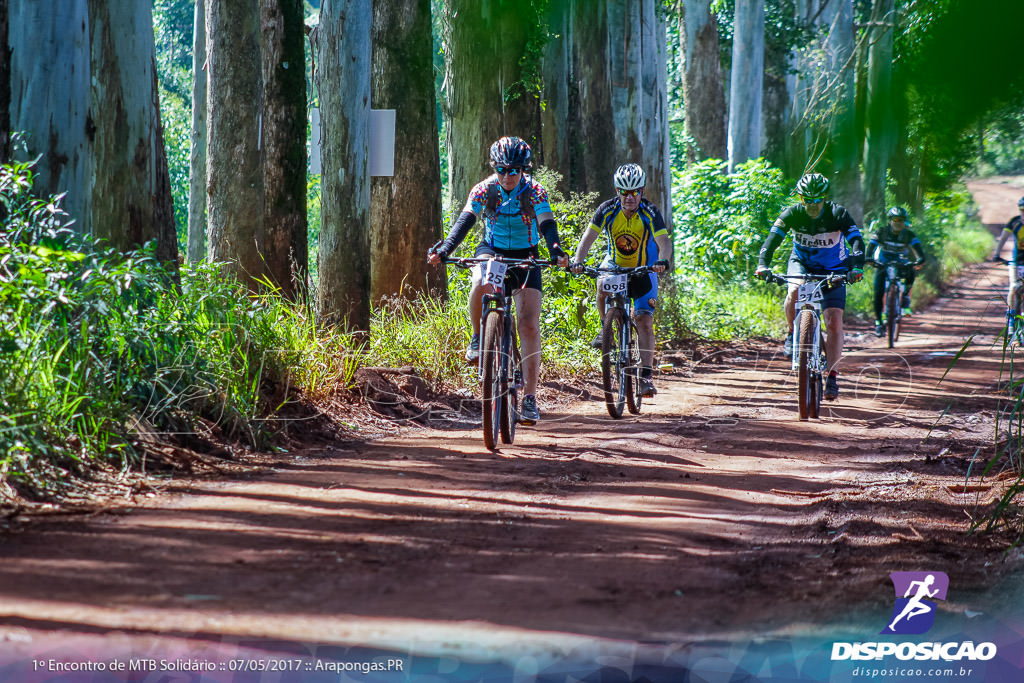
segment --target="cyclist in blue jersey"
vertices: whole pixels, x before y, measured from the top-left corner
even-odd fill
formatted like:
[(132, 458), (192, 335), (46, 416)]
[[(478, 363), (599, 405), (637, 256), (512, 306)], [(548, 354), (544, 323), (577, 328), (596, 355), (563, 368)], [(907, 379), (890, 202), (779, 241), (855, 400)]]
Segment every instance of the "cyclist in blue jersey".
[[(483, 217), (483, 238), (475, 250), (475, 257), (494, 255), (518, 259), (537, 257), (540, 238), (544, 238), (551, 258), (561, 267), (568, 266), (568, 258), (560, 246), (557, 228), (545, 189), (528, 175), (532, 168), (532, 152), (530, 146), (519, 137), (502, 137), (490, 146), (490, 164), (495, 173), (474, 186), (463, 209), (439, 247), (428, 253), (428, 261), (435, 266), (453, 252), (466, 237), (478, 218)], [(542, 279), (540, 269), (523, 270), (511, 269), (507, 278), (508, 286), (515, 291), (518, 334), (521, 343), (524, 396), (521, 406), (521, 424), (535, 424), (539, 419), (535, 396), (539, 372), (541, 344), (539, 323), (542, 297)], [(481, 285), (479, 271), (475, 269), (469, 299), (469, 310), (473, 332), (469, 348), (466, 353), (467, 361), (476, 362), (479, 357), (482, 296), (493, 289), (488, 285)]]
[[(910, 315), (911, 292), (916, 278), (915, 269), (920, 269), (925, 261), (923, 246), (907, 224), (908, 212), (903, 207), (895, 206), (888, 210), (887, 215), (889, 222), (882, 226), (869, 241), (866, 252), (866, 262), (882, 264), (893, 261), (902, 256), (909, 262), (909, 267), (902, 269), (901, 276), (905, 283), (905, 290), (900, 302), (904, 317)], [(875, 276), (874, 289), (875, 335), (881, 338), (885, 333), (882, 318), (886, 280), (886, 267), (880, 267)]]
[[(796, 185), (796, 193), (801, 197), (801, 202), (784, 210), (772, 227), (760, 250), (756, 276), (765, 279), (770, 272), (770, 263), (775, 250), (789, 232), (793, 232), (793, 247), (787, 267), (787, 275), (846, 273), (849, 281), (857, 282), (863, 279), (864, 243), (859, 228), (845, 208), (824, 198), (829, 188), (829, 181), (823, 174), (810, 173), (803, 176)], [(841, 358), (844, 338), (843, 327), (843, 315), (846, 299), (845, 284), (825, 291), (822, 303), (824, 324), (827, 330), (826, 351), (829, 367), (823, 399), (834, 400), (838, 397), (837, 367)], [(792, 355), (797, 284), (791, 284), (784, 305), (789, 331), (782, 350), (787, 357)]]
[(1009, 291), (1007, 299), (1007, 315), (1008, 333), (1011, 337), (1016, 323), (1015, 317), (1013, 296), (1017, 278), (1016, 265), (1022, 262), (1022, 252), (1024, 252), (1024, 204), (1024, 196), (1018, 202), (1019, 215), (1015, 216), (1006, 224), (991, 256), (991, 260), (998, 262), (1003, 262), (1000, 253), (1004, 244), (1009, 238), (1013, 236), (1013, 254), (1011, 259), (1008, 263), (1009, 283)]

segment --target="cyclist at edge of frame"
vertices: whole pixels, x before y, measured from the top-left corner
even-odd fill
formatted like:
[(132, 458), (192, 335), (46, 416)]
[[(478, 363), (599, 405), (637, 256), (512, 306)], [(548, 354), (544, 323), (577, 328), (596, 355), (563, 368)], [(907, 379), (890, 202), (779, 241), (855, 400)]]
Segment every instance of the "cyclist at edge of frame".
[[(617, 196), (602, 203), (597, 210), (588, 229), (584, 233), (578, 246), (570, 269), (577, 273), (582, 271), (583, 263), (595, 240), (603, 230), (608, 238), (607, 253), (599, 268), (610, 268), (613, 264), (622, 267), (633, 267), (651, 265), (654, 272), (631, 277), (628, 284), (628, 295), (632, 299), (641, 359), (640, 392), (643, 397), (654, 397), (657, 392), (652, 379), (654, 344), (653, 316), (658, 294), (658, 273), (663, 272), (668, 265), (673, 250), (667, 228), (659, 208), (644, 197), (646, 174), (638, 164), (629, 163), (619, 167), (614, 174), (613, 181)], [(603, 321), (605, 311), (605, 295), (597, 291), (597, 310)], [(601, 348), (601, 329), (599, 325), (598, 335), (590, 345), (595, 348)]]
[[(787, 269), (787, 275), (828, 275), (832, 273), (846, 273), (850, 283), (863, 280), (864, 244), (860, 230), (847, 210), (834, 202), (824, 200), (830, 185), (828, 178), (819, 173), (807, 173), (796, 183), (796, 193), (801, 199), (800, 203), (786, 208), (775, 221), (760, 250), (756, 276), (764, 280), (770, 272), (769, 265), (775, 250), (789, 231), (793, 231), (793, 246)], [(837, 375), (844, 342), (843, 321), (846, 299), (846, 284), (825, 290), (822, 303), (824, 323), (827, 329), (826, 354), (829, 366), (823, 398), (832, 402), (839, 396)], [(784, 306), (789, 328), (783, 349), (784, 356), (791, 357), (793, 352), (793, 329), (798, 284), (790, 283)]]
[[(466, 237), (478, 218), (483, 217), (483, 237), (475, 251), (475, 257), (498, 256), (516, 259), (537, 258), (540, 238), (544, 237), (551, 258), (561, 267), (568, 266), (568, 258), (559, 245), (559, 235), (546, 190), (528, 175), (532, 169), (532, 150), (523, 139), (506, 135), (494, 142), (489, 149), (490, 165), (495, 173), (473, 187), (464, 207), (439, 247), (428, 253), (428, 262), (436, 265), (453, 252)], [(525, 270), (514, 268), (509, 270), (506, 281), (516, 299), (517, 323), (522, 355), (524, 390), (520, 424), (534, 425), (540, 418), (535, 396), (538, 382), (541, 349), (540, 322), (542, 295), (541, 269)], [(465, 359), (475, 363), (479, 358), (482, 298), (485, 293), (493, 293), (493, 287), (481, 285), (479, 269), (474, 269), (469, 301), (469, 311), (473, 332)]]
[(1015, 323), (1015, 317), (1013, 296), (1017, 278), (1016, 269), (1016, 264), (1024, 264), (1021, 259), (1024, 252), (1024, 204), (1024, 196), (1018, 200), (1018, 215), (1013, 217), (1004, 227), (991, 256), (991, 261), (1002, 262), (1000, 255), (1003, 246), (1010, 237), (1014, 237), (1013, 248), (1013, 257), (1008, 261), (1009, 289), (1007, 297), (1007, 323), (1008, 337), (1012, 336)]
[[(916, 272), (926, 262), (922, 244), (910, 228), (908, 212), (903, 207), (895, 206), (889, 209), (887, 213), (888, 222), (878, 229), (869, 241), (866, 251), (866, 264), (883, 263), (897, 260), (901, 256), (905, 258), (913, 268), (906, 268), (901, 275), (905, 282), (905, 289), (899, 305), (904, 316), (911, 316), (911, 291), (916, 278)], [(882, 321), (882, 313), (885, 294), (886, 274), (884, 268), (879, 268), (875, 275), (874, 286), (874, 332), (877, 337), (883, 337), (886, 331)]]

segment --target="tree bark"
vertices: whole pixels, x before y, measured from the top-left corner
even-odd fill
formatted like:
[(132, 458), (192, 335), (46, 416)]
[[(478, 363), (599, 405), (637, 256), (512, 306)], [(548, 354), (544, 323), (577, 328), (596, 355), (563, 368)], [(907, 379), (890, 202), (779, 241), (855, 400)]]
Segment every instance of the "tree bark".
[(731, 173), (741, 163), (759, 156), (761, 152), (761, 120), (764, 62), (764, 8), (760, 0), (736, 0), (730, 93), (728, 137), (728, 166)]
[(303, 5), (302, 0), (260, 0), (260, 19), (262, 39), (262, 79), (264, 86), (263, 120), (260, 127), (262, 135), (264, 210), (263, 220), (265, 236), (262, 253), (270, 279), (286, 298), (295, 299), (299, 292), (307, 290), (308, 252), (306, 201), (306, 94)]
[(268, 274), (260, 251), (265, 239), (263, 220), (264, 195), (260, 141), (260, 130), (262, 123), (262, 81), (260, 67), (259, 9), (257, 0), (207, 0), (207, 36), (209, 80), (208, 107), (208, 214), (210, 259), (223, 264), (226, 271), (237, 276), (242, 283), (254, 290), (259, 288), (258, 279)]
[(190, 157), (190, 190), (188, 220), (187, 256), (189, 261), (195, 263), (205, 259), (207, 250), (207, 218), (206, 214), (207, 184), (207, 95), (208, 77), (206, 39), (206, 0), (196, 0), (193, 45), (192, 131)]
[(581, 192), (609, 192), (614, 171), (621, 162), (615, 147), (616, 131), (612, 115), (611, 74), (613, 73), (609, 50), (608, 0), (594, 0), (574, 3), (572, 20), (574, 28), (571, 60), (575, 68), (573, 79), (576, 90), (578, 140), (573, 147), (578, 156), (574, 178), (575, 189)]
[(318, 43), (319, 62), (318, 66), (322, 124), (322, 198), (320, 242), (318, 260), (319, 282), (317, 294), (317, 308), (320, 320), (329, 324), (346, 323), (350, 329), (368, 330), (370, 313), (369, 304), (370, 278), (369, 221), (370, 181), (368, 176), (372, 0), (325, 0), (321, 9)]
[(880, 219), (885, 213), (886, 176), (890, 158), (893, 153), (897, 137), (897, 125), (893, 112), (892, 80), (894, 0), (877, 0), (873, 11), (868, 62), (867, 106), (867, 134), (865, 146), (864, 169), (865, 225), (872, 219)]
[(536, 66), (526, 56), (527, 44), (538, 33), (532, 2), (525, 0), (446, 0), (447, 51), (445, 65), (446, 118), (448, 134), (449, 183), (453, 207), (461, 207), (473, 185), (489, 173), (488, 152), (490, 144), (498, 138), (507, 135), (520, 137), (528, 142), (539, 160), (543, 159), (541, 135), (539, 97), (523, 83), (533, 77), (523, 67)]
[[(0, 41), (0, 163), (8, 163), (11, 159), (11, 146), (10, 142), (11, 124), (10, 112), (11, 108), (11, 52), (8, 38)], [(9, 34), (9, 6), (7, 0), (0, 0), (0, 35), (6, 38)], [(6, 218), (6, 210), (0, 206), (0, 219)]]
[(711, 0), (682, 0), (679, 4), (681, 52), (683, 56), (683, 93), (686, 129), (695, 146), (686, 150), (689, 161), (705, 158), (727, 158), (727, 114), (719, 55), (717, 20), (710, 8)]
[(441, 236), (441, 186), (439, 153), (436, 141), (437, 126), (433, 74), (430, 0), (373, 0), (372, 102), (375, 109), (396, 109), (395, 165), (393, 177), (372, 177), (370, 197), (370, 227), (371, 301), (398, 294), (409, 295), (446, 291), (446, 271), (426, 264), (426, 252)]
[(641, 77), (643, 100), (643, 106), (640, 124), (644, 163), (647, 176), (646, 196), (660, 207), (668, 228), (672, 227), (670, 150), (668, 126), (667, 40), (665, 18), (659, 7), (659, 0), (643, 0), (642, 26)]
[(544, 165), (559, 172), (563, 177), (557, 189), (565, 194), (572, 186), (570, 147), (571, 132), (574, 127), (570, 125), (570, 85), (572, 70), (570, 47), (573, 39), (572, 15), (570, 2), (552, 2), (549, 8), (547, 22), (553, 37), (546, 45), (543, 61), (543, 98), (544, 106), (541, 112)]
[(93, 166), (91, 150), (91, 139), (95, 131), (90, 112), (90, 71), (89, 26), (87, 0), (68, 0), (59, 3), (41, 2), (18, 2), (11, 5), (9, 35), (11, 50), (11, 129), (27, 133), (29, 158), (42, 155), (36, 167), (35, 192), (43, 197), (67, 192), (62, 206), (75, 221), (75, 229), (82, 234), (91, 234), (91, 182)]
[(860, 184), (860, 152), (859, 137), (856, 126), (855, 49), (855, 38), (853, 20), (853, 0), (833, 0), (823, 11), (823, 19), (829, 23), (828, 36), (824, 46), (827, 62), (828, 77), (833, 86), (831, 95), (826, 99), (836, 107), (830, 128), (831, 154), (836, 186), (833, 194), (857, 219), (863, 215), (863, 203)]
[[(92, 219), (94, 235), (121, 252), (137, 249), (151, 240), (157, 240), (157, 257), (176, 267), (177, 245), (173, 221), (173, 204), (169, 189), (169, 178), (160, 130), (151, 3), (147, 0), (137, 0), (109, 3), (104, 0), (89, 0), (93, 115), (96, 129), (93, 145), (95, 167), (92, 186)], [(170, 220), (170, 226), (159, 224), (161, 220)]]

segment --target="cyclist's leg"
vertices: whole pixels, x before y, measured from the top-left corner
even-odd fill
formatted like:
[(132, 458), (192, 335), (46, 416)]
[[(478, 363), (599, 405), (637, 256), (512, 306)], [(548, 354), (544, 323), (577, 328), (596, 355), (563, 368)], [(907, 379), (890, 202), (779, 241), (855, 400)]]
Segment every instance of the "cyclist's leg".
[(843, 326), (843, 309), (837, 308), (825, 308), (822, 314), (824, 324), (826, 328), (825, 341), (829, 372), (836, 371), (842, 355), (844, 335)]
[(650, 290), (633, 300), (634, 308), (634, 318), (637, 328), (638, 344), (642, 368), (649, 371), (652, 366), (655, 346), (653, 323), (653, 315), (657, 303), (658, 291), (658, 279), (656, 274), (649, 273), (644, 277), (649, 277), (651, 285)]
[[(469, 296), (469, 313), (474, 336), (480, 334), (480, 328), (482, 309), (482, 299), (484, 294), (494, 293), (494, 288), (489, 285), (482, 285), (480, 281), (480, 267), (472, 269), (471, 288)], [(495, 250), (487, 244), (481, 243), (477, 248), (474, 254), (475, 258), (497, 255)]]
[(1016, 283), (1016, 259), (1011, 259), (1008, 263), (1008, 269), (1007, 267), (1009, 288), (1007, 298), (1007, 305), (1008, 309), (1012, 309), (1014, 305), (1013, 296)]
[(876, 270), (874, 282), (874, 298), (873, 302), (874, 308), (875, 320), (882, 320), (882, 315), (884, 306), (885, 288), (886, 273), (885, 269), (880, 267)]
[(539, 321), (541, 312), (542, 294), (540, 287), (540, 270), (533, 270), (527, 280), (527, 285), (524, 289), (516, 291), (515, 298), (517, 321), (521, 352), (524, 387), (524, 395), (535, 395), (537, 386), (541, 353), (541, 342)]
[[(787, 295), (784, 304), (784, 308), (790, 336), (793, 332), (793, 326), (796, 315), (795, 306), (798, 288), (800, 283), (791, 282), (788, 287)], [(798, 261), (791, 258), (787, 267), (787, 275), (792, 276), (798, 276), (807, 274), (806, 268)]]

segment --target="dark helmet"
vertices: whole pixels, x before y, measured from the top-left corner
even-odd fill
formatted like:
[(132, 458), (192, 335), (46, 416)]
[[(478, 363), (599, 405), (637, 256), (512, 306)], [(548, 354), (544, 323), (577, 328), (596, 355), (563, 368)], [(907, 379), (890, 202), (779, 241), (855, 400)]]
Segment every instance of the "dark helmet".
[(810, 198), (816, 198), (823, 197), (828, 190), (830, 184), (828, 179), (823, 175), (819, 173), (810, 173), (805, 175), (797, 182), (796, 191), (800, 196)]
[(888, 209), (887, 215), (890, 220), (895, 219), (901, 219), (906, 222), (909, 216), (907, 210), (900, 206), (895, 206)]
[(530, 147), (525, 141), (518, 137), (510, 137), (506, 136), (499, 139), (490, 146), (490, 162), (492, 166), (505, 166), (518, 167), (528, 171), (532, 168), (532, 152)]
[(1018, 202), (1018, 207), (1020, 208), (1024, 208), (1024, 197), (1022, 197)]

